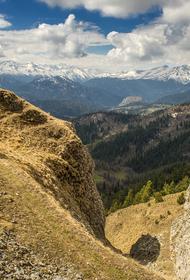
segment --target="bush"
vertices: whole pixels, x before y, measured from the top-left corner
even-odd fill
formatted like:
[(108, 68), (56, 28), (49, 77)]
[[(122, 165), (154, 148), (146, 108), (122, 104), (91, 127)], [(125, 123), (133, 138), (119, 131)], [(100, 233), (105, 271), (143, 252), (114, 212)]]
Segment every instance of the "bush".
[(142, 188), (138, 193), (136, 193), (134, 200), (134, 204), (143, 203), (145, 203), (149, 201), (154, 189), (152, 181), (149, 180)]
[(175, 192), (181, 192), (186, 190), (190, 184), (190, 180), (188, 176), (185, 177), (177, 184), (175, 188)]
[(178, 196), (177, 201), (177, 203), (180, 205), (182, 205), (186, 202), (185, 195), (186, 194), (182, 193)]
[(165, 217), (165, 216), (161, 214), (160, 213), (160, 218), (161, 220), (166, 218)]
[(132, 190), (129, 190), (128, 194), (125, 198), (125, 200), (123, 204), (123, 207), (127, 207), (133, 204), (134, 197), (133, 192)]
[(156, 203), (160, 203), (164, 201), (162, 196), (160, 192), (156, 192), (154, 195), (155, 201)]
[(165, 183), (163, 187), (162, 194), (165, 195), (173, 194), (175, 191), (175, 184), (173, 180), (170, 184), (166, 183)]

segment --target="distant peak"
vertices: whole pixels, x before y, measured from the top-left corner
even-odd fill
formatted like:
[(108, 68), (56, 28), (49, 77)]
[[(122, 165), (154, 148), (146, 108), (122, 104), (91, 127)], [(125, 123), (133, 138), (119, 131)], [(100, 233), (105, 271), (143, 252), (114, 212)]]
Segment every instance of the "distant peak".
[(108, 73), (99, 73), (98, 71), (84, 68), (84, 69), (78, 67), (61, 64), (52, 65), (50, 64), (36, 64), (32, 62), (25, 63), (21, 63), (14, 61), (10, 61), (0, 61), (0, 73), (4, 74), (13, 75), (33, 76), (52, 77), (59, 77), (67, 79), (74, 81), (79, 82), (85, 81), (94, 78), (107, 78), (130, 79), (143, 79), (160, 80), (164, 81), (169, 80), (175, 80), (181, 83), (185, 84), (190, 82), (190, 65), (184, 65), (172, 66), (166, 65), (155, 67), (151, 69), (140, 70), (135, 70), (133, 69), (116, 73), (106, 72)]

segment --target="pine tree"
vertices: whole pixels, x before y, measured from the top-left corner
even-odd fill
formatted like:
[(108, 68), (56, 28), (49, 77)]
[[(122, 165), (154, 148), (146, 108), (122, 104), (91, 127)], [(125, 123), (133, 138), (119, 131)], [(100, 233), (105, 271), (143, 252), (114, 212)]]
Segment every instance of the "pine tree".
[(123, 207), (127, 207), (133, 204), (134, 198), (133, 191), (130, 189), (127, 196), (126, 196), (125, 200), (123, 204)]

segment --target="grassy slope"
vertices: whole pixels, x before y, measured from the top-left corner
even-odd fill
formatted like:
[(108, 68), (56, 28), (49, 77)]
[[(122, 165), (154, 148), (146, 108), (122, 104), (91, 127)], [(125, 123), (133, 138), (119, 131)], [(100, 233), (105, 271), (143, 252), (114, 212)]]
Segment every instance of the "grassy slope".
[[(132, 245), (140, 238), (142, 234), (150, 234), (153, 236), (157, 236), (161, 243), (161, 253), (155, 265), (153, 264), (148, 267), (155, 271), (159, 271), (166, 279), (175, 280), (173, 264), (171, 260), (170, 249), (170, 230), (172, 222), (183, 212), (183, 206), (178, 205), (176, 200), (179, 194), (173, 194), (175, 195), (164, 196), (164, 202), (160, 203), (155, 203), (154, 200), (151, 200), (151, 206), (148, 206), (148, 203), (136, 205), (120, 210), (108, 216), (106, 224), (106, 233), (107, 237), (111, 242), (114, 246), (122, 250), (123, 252), (128, 254)], [(156, 221), (160, 222), (157, 224), (154, 222)]]
[[(84, 225), (85, 217), (74, 218), (77, 214), (76, 210), (81, 210), (78, 205), (82, 208), (81, 201), (86, 208), (91, 206), (92, 211), (96, 210), (95, 206), (88, 204), (99, 204), (98, 200), (89, 197), (89, 195), (95, 195), (93, 191), (84, 188), (85, 180), (92, 177), (89, 170), (87, 175), (81, 171), (75, 175), (79, 174), (84, 177), (82, 182), (79, 186), (68, 178), (72, 185), (68, 185), (65, 181), (60, 182), (53, 171), (45, 165), (47, 158), (53, 157), (57, 154), (65, 152), (66, 146), (68, 142), (73, 141), (70, 149), (76, 144), (77, 140), (68, 124), (52, 118), (48, 117), (50, 122), (43, 124), (23, 124), (18, 113), (11, 113), (3, 110), (0, 113), (0, 135), (1, 139), (0, 146), (0, 230), (7, 228), (14, 231), (19, 242), (24, 245), (30, 246), (38, 256), (53, 262), (62, 263), (66, 262), (72, 264), (76, 269), (84, 274), (84, 279), (113, 280), (156, 280), (160, 278), (150, 273), (130, 259), (117, 254), (110, 249), (106, 247), (90, 233)], [(68, 165), (58, 166), (67, 178)], [(73, 196), (78, 186), (80, 191), (78, 195), (83, 195), (83, 200), (79, 201), (79, 197)], [(84, 170), (89, 168), (88, 163), (88, 159), (85, 160), (85, 154), (82, 154), (83, 159), (86, 166), (82, 166)], [(31, 165), (36, 170), (41, 172), (34, 177), (31, 171)], [(63, 130), (63, 139), (57, 138), (58, 132), (60, 132), (60, 125)], [(75, 165), (79, 168), (76, 161), (70, 161), (70, 157), (68, 161), (71, 167)], [(82, 148), (78, 147), (74, 152), (78, 157), (77, 150)], [(42, 177), (35, 180), (37, 175)], [(65, 204), (65, 200), (70, 204), (72, 205)], [(55, 192), (56, 188), (62, 188)], [(100, 209), (97, 209), (98, 216)], [(61, 159), (56, 157), (54, 158), (57, 160)], [(77, 160), (81, 161), (80, 156)], [(91, 181), (88, 182), (90, 187)], [(51, 137), (47, 136), (51, 133)]]
[(37, 183), (15, 163), (9, 160), (0, 159), (0, 193), (7, 192), (7, 194), (0, 197), (1, 206), (0, 217), (0, 226), (3, 227), (13, 228), (20, 243), (30, 246), (36, 253), (49, 261), (59, 262), (69, 262), (76, 266), (77, 269), (84, 273), (85, 279), (112, 279), (116, 280), (133, 279), (144, 279), (148, 280), (157, 279), (150, 275), (132, 261), (116, 254), (112, 252), (109, 248), (105, 248), (99, 241), (94, 239), (85, 229), (82, 225), (71, 217), (69, 212), (61, 207), (57, 201), (50, 195), (42, 190), (40, 185)]

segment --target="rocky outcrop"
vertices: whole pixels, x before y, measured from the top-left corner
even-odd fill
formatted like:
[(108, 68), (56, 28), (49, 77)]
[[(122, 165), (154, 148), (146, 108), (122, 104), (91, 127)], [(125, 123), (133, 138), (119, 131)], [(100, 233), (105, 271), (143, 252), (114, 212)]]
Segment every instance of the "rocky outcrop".
[(175, 269), (178, 279), (183, 280), (190, 280), (190, 188), (189, 188), (186, 195), (186, 202), (184, 206), (184, 214), (182, 215), (173, 223), (171, 231), (171, 242), (172, 246), (173, 258), (175, 265)]
[(147, 235), (142, 235), (137, 241), (136, 243), (132, 245), (130, 252), (130, 256), (138, 261), (143, 265), (147, 265), (147, 264), (156, 262), (160, 254), (160, 248), (161, 246), (159, 241), (157, 238), (157, 237), (152, 236), (149, 234), (145, 234)]
[(88, 230), (98, 238), (104, 239), (104, 211), (102, 203), (93, 180), (93, 171), (94, 165), (87, 151), (76, 134), (71, 124), (54, 118), (23, 100), (17, 97), (14, 93), (4, 90), (0, 90), (0, 151), (8, 157), (17, 161), (35, 180), (39, 182), (46, 191), (51, 193), (60, 203), (64, 208), (68, 209), (75, 218), (85, 225)]

